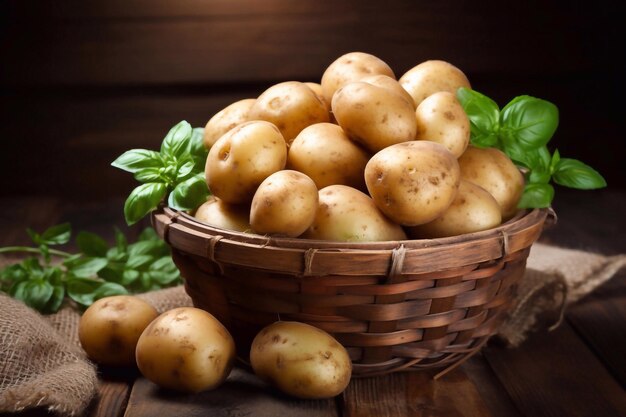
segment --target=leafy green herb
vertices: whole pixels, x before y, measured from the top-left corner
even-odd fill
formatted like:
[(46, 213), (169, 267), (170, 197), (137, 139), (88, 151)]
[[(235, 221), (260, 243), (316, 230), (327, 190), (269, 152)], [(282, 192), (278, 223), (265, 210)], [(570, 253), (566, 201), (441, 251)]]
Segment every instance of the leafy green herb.
[[(82, 307), (90, 306), (94, 301), (105, 296), (143, 292), (179, 284), (181, 280), (179, 272), (172, 260), (168, 246), (158, 236), (152, 227), (145, 229), (135, 243), (129, 244), (125, 236), (119, 229), (115, 229), (115, 245), (111, 248), (104, 239), (93, 233), (82, 231), (77, 234), (75, 241), (80, 252), (74, 254), (49, 247), (67, 244), (71, 237), (71, 226), (67, 223), (49, 228), (40, 234), (30, 229), (26, 230), (36, 246), (16, 246), (0, 248), (0, 253), (20, 252), (35, 254), (17, 263), (8, 266), (0, 270), (0, 290), (23, 302), (42, 313), (52, 313), (58, 311), (68, 297)], [(52, 256), (61, 260), (53, 262)]]
[(168, 203), (170, 207), (180, 210), (192, 210), (196, 208), (206, 200), (209, 194), (208, 188), (204, 179), (204, 166), (208, 152), (204, 147), (202, 140), (204, 128), (192, 128), (188, 122), (182, 121), (169, 130), (163, 141), (159, 152), (142, 149), (129, 150), (117, 158), (111, 165), (133, 174), (136, 180), (142, 183), (131, 192), (124, 205), (124, 213), (126, 221), (131, 226), (157, 207), (169, 195)]
[(602, 188), (607, 185), (605, 180), (597, 171), (580, 161), (561, 157), (557, 149), (551, 154), (547, 146), (558, 126), (559, 116), (557, 107), (548, 101), (525, 95), (514, 98), (501, 110), (492, 99), (474, 90), (458, 88), (457, 97), (462, 105), (470, 121), (472, 145), (479, 147), (494, 147), (503, 151), (519, 166), (525, 170), (526, 186), (518, 207), (523, 208), (540, 208), (550, 206), (554, 196), (554, 189), (551, 182), (564, 186), (585, 190)]

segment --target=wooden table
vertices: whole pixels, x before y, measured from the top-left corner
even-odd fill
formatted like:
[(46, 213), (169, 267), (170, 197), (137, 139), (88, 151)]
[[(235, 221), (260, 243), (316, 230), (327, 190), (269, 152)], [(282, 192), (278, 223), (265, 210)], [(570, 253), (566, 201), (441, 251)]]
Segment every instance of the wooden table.
[[(394, 416), (477, 416), (518, 416), (535, 417), (592, 416), (597, 417), (626, 416), (626, 270), (622, 270), (610, 281), (568, 309), (564, 323), (556, 331), (535, 333), (521, 346), (512, 350), (491, 342), (481, 353), (440, 379), (433, 380), (434, 372), (408, 372), (374, 378), (353, 379), (344, 394), (331, 400), (306, 401), (289, 398), (269, 388), (246, 370), (236, 368), (224, 385), (215, 391), (192, 395), (173, 393), (160, 389), (135, 372), (117, 373), (102, 368), (100, 395), (87, 412), (87, 417), (192, 416)], [(542, 241), (580, 249), (594, 250), (606, 254), (626, 253), (626, 191), (606, 190), (594, 192), (575, 192), (559, 189), (554, 206), (560, 218), (557, 226), (545, 232)], [(26, 243), (25, 227), (41, 229), (61, 221), (71, 221), (75, 230), (89, 230), (112, 238), (114, 225), (125, 228), (121, 214), (123, 199), (91, 202), (70, 202), (51, 197), (2, 197), (1, 201), (4, 208), (0, 220), (1, 244)], [(43, 410), (32, 410), (19, 416), (47, 415)]]

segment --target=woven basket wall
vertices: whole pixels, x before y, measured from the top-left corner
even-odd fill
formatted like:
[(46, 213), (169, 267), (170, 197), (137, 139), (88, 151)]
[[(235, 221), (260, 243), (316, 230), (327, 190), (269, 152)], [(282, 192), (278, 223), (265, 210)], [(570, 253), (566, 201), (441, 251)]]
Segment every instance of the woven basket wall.
[(165, 208), (152, 214), (153, 224), (160, 236), (172, 247), (174, 259), (185, 281), (185, 288), (196, 306), (211, 312), (229, 329), (235, 339), (240, 357), (247, 358), (251, 341), (261, 328), (280, 319), (306, 322), (328, 331), (346, 347), (352, 359), (354, 376), (381, 374), (407, 369), (440, 367), (453, 364), (476, 352), (497, 330), (513, 300), (517, 283), (522, 278), (531, 244), (540, 236), (548, 210), (521, 211), (515, 218), (492, 230), (448, 238), (391, 242), (343, 243), (286, 238), (275, 238), (229, 231), (208, 226), (183, 213)]

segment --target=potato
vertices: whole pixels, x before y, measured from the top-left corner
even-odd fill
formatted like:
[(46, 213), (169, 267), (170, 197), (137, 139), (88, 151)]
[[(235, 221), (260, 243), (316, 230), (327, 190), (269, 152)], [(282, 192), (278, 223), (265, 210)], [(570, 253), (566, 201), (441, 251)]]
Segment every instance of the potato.
[(462, 71), (450, 63), (440, 60), (430, 60), (421, 63), (411, 69), (399, 78), (399, 82), (402, 86), (413, 98), (416, 107), (426, 98), (436, 92), (445, 91), (455, 94), (459, 87), (471, 88), (469, 81)]
[(330, 117), (333, 117), (330, 113), (331, 110), (330, 101), (326, 100), (324, 96), (323, 91), (321, 84), (312, 82), (305, 82), (304, 84), (312, 90), (324, 105), (325, 105)]
[(314, 91), (303, 83), (295, 81), (288, 81), (271, 86), (260, 95), (250, 110), (249, 117), (253, 120), (264, 120), (272, 123), (277, 126), (288, 144), (305, 128), (311, 124), (329, 121), (329, 114), (325, 103), (320, 100)]
[(525, 183), (523, 175), (506, 154), (495, 148), (479, 148), (470, 146), (459, 159), (462, 178), (480, 186), (486, 190), (494, 197), (501, 207), (502, 220), (506, 220), (512, 217), (517, 211), (517, 205), (523, 193)]
[(230, 204), (249, 203), (253, 196), (259, 184), (269, 175), (284, 168), (286, 163), (287, 146), (283, 137), (278, 128), (271, 123), (264, 121), (251, 121), (239, 125), (222, 136), (209, 151), (205, 168), (206, 182), (213, 195)]
[(271, 175), (262, 182), (255, 193), (251, 203), (250, 218), (250, 223), (255, 232), (263, 234), (282, 235), (290, 237), (296, 237), (303, 233), (313, 222), (318, 204), (318, 193), (317, 188), (313, 180), (303, 173), (292, 170), (282, 170)]
[(318, 123), (305, 128), (293, 141), (288, 151), (287, 162), (288, 167), (304, 173), (314, 181), (318, 189), (334, 184), (341, 184), (364, 190), (365, 186), (363, 175), (364, 168), (369, 158), (369, 154), (352, 141), (349, 138), (340, 126), (329, 123)]
[(450, 206), (458, 190), (460, 179), (460, 170), (456, 157), (442, 145), (428, 141), (412, 141), (390, 146), (374, 155), (367, 164), (365, 170), (365, 179), (368, 190), (378, 208), (394, 222), (407, 226), (413, 226), (426, 223), (438, 217)]
[(235, 344), (229, 332), (216, 318), (207, 312), (194, 307), (181, 307), (167, 311), (156, 318), (140, 336), (136, 350), (136, 360), (140, 371), (149, 380), (162, 387), (184, 392), (198, 392), (215, 388), (225, 381), (231, 370), (235, 359)]
[(194, 217), (199, 220), (212, 226), (225, 229), (243, 232), (251, 230), (249, 222), (249, 206), (228, 204), (214, 196), (210, 196), (194, 213)]
[(331, 107), (338, 124), (342, 127), (351, 139), (362, 144), (365, 148), (374, 153), (390, 145), (416, 139), (416, 120), (414, 107), (400, 95), (393, 92), (388, 89), (363, 82), (353, 82), (345, 85), (336, 92), (332, 100)]
[(203, 143), (206, 149), (208, 149), (224, 134), (233, 128), (242, 123), (249, 121), (249, 112), (256, 99), (243, 99), (229, 105), (211, 117), (204, 128)]
[(343, 392), (350, 382), (352, 367), (350, 358), (345, 348), (334, 339), (331, 335), (320, 329), (304, 323), (296, 322), (279, 321), (268, 326), (261, 330), (254, 339), (250, 351), (250, 359), (252, 367), (256, 375), (287, 394), (300, 398), (309, 399), (331, 398)]
[(501, 222), (501, 216), (500, 207), (494, 197), (481, 187), (462, 179), (455, 198), (449, 208), (438, 218), (428, 223), (408, 228), (408, 235), (413, 239), (426, 238), (437, 238), (457, 235), (485, 230), (498, 226)]
[(383, 215), (368, 195), (356, 189), (343, 185), (332, 185), (319, 190), (319, 204), (313, 225), (301, 236), (305, 238), (335, 241), (350, 241), (348, 242), (403, 240), (407, 238), (403, 229)]
[(322, 75), (321, 82), (324, 97), (328, 102), (332, 102), (332, 97), (337, 90), (347, 83), (357, 81), (366, 76), (378, 74), (386, 75), (394, 79), (396, 78), (394, 72), (386, 63), (376, 56), (367, 53), (359, 52), (350, 52), (339, 57), (328, 66)]
[(88, 307), (80, 318), (78, 333), (80, 343), (87, 354), (91, 359), (100, 364), (118, 366), (135, 366), (135, 350), (138, 339), (145, 328), (158, 314), (155, 308), (148, 303), (134, 296), (119, 295), (101, 298)]
[(380, 87), (385, 88), (398, 94), (405, 98), (415, 109), (415, 105), (412, 97), (400, 84), (396, 79), (382, 74), (378, 74), (376, 75), (372, 75), (361, 78), (359, 81), (364, 82)]
[(420, 103), (416, 110), (417, 130), (416, 139), (421, 140), (427, 140), (439, 143), (443, 145), (454, 154), (457, 158), (461, 156), (468, 146), (470, 138), (470, 123), (466, 113), (454, 94), (449, 92), (438, 92), (429, 96)]

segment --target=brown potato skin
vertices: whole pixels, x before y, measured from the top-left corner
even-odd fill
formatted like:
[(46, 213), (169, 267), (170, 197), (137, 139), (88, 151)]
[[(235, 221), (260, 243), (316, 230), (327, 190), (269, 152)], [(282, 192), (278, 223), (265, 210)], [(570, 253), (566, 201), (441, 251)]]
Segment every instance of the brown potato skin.
[(413, 98), (416, 107), (427, 97), (436, 92), (445, 91), (455, 94), (459, 87), (471, 88), (469, 80), (461, 70), (450, 63), (442, 60), (428, 60), (417, 65), (408, 71), (400, 77), (399, 82), (403, 87)]
[(279, 130), (288, 144), (306, 127), (312, 124), (330, 121), (326, 103), (321, 100), (313, 90), (303, 83), (295, 81), (288, 81), (271, 86), (260, 95), (252, 106), (249, 113), (250, 120), (263, 120), (273, 123)]
[(447, 92), (438, 92), (429, 96), (419, 104), (416, 110), (417, 129), (416, 140), (428, 140), (442, 144), (458, 158), (465, 152), (470, 140), (470, 121), (462, 106), (454, 94)]
[(346, 349), (329, 334), (323, 330), (304, 323), (298, 322), (279, 321), (264, 328), (256, 335), (251, 346), (250, 355), (251, 364), (256, 375), (286, 393), (299, 398), (312, 399), (332, 398), (344, 391), (351, 379), (352, 364)]
[(205, 203), (198, 207), (194, 214), (195, 218), (214, 227), (243, 232), (251, 230), (249, 222), (249, 207), (246, 205), (238, 205), (228, 204), (214, 196), (210, 196)]
[(388, 219), (378, 208), (368, 195), (354, 188), (343, 185), (331, 185), (319, 190), (319, 203), (314, 222), (311, 226), (301, 237), (310, 239), (356, 242), (406, 240), (406, 235), (402, 227)]
[(415, 108), (415, 105), (412, 97), (400, 84), (396, 79), (384, 74), (377, 74), (375, 75), (371, 75), (360, 79), (359, 81), (364, 82), (380, 87), (385, 88), (405, 98), (409, 104)]
[(249, 121), (249, 112), (256, 99), (249, 98), (237, 101), (224, 108), (211, 117), (204, 127), (203, 144), (206, 149), (210, 149), (221, 136), (233, 128), (242, 123)]
[(503, 221), (511, 218), (517, 211), (517, 205), (523, 193), (525, 183), (524, 176), (508, 156), (498, 149), (494, 148), (481, 148), (470, 146), (459, 159), (462, 178), (480, 186), (489, 192), (500, 204)]
[(459, 188), (455, 198), (452, 203), (444, 213), (434, 220), (422, 225), (407, 228), (407, 234), (414, 239), (447, 237), (486, 230), (498, 226), (501, 222), (501, 214), (499, 205), (493, 196), (481, 187), (465, 180), (461, 180)]
[(413, 226), (426, 223), (433, 220), (443, 213), (453, 201), (459, 186), (460, 178), (460, 170), (456, 157), (442, 145), (428, 141), (411, 141), (390, 146), (375, 154), (368, 163), (365, 170), (365, 179), (368, 190), (377, 207), (393, 221), (404, 226)]
[(292, 170), (281, 170), (267, 177), (258, 187), (252, 200), (250, 212), (250, 224), (255, 232), (262, 234), (296, 237), (302, 234), (313, 222), (318, 204), (318, 190), (313, 180), (303, 173)]
[(363, 172), (370, 155), (363, 149), (351, 140), (340, 126), (329, 123), (318, 123), (305, 128), (293, 141), (288, 152), (287, 167), (305, 173), (314, 181), (318, 189), (335, 184), (347, 185), (365, 191), (365, 184), (363, 176)]
[(157, 310), (151, 305), (135, 296), (120, 295), (101, 298), (88, 307), (81, 317), (79, 323), (78, 335), (81, 345), (89, 357), (96, 362), (103, 365), (118, 366), (135, 366), (135, 348), (140, 335), (150, 322), (158, 316)]
[(209, 151), (207, 158), (205, 169), (206, 182), (213, 195), (230, 204), (249, 204), (259, 184), (269, 175), (284, 168), (286, 163), (287, 153), (287, 146), (281, 133), (272, 123), (265, 121), (250, 121), (237, 126), (229, 131), (220, 138)]
[(412, 105), (400, 95), (388, 89), (359, 81), (346, 84), (335, 93), (331, 104), (332, 110), (337, 122), (351, 139), (365, 147), (369, 151), (373, 153), (393, 144), (414, 140), (416, 133), (416, 122), (415, 111)]
[(394, 79), (396, 78), (392, 69), (381, 59), (371, 54), (356, 51), (348, 53), (341, 56), (331, 63), (324, 72), (321, 79), (321, 83), (323, 94), (327, 102), (331, 102), (335, 92), (344, 85), (350, 82), (359, 81), (362, 77), (378, 74), (386, 75)]
[(235, 356), (235, 346), (233, 338), (228, 331), (214, 316), (203, 310), (192, 307), (180, 307), (162, 313), (146, 328), (137, 342), (136, 359), (139, 370), (148, 379), (161, 387), (179, 391), (195, 393), (216, 388), (225, 381), (233, 367)]

